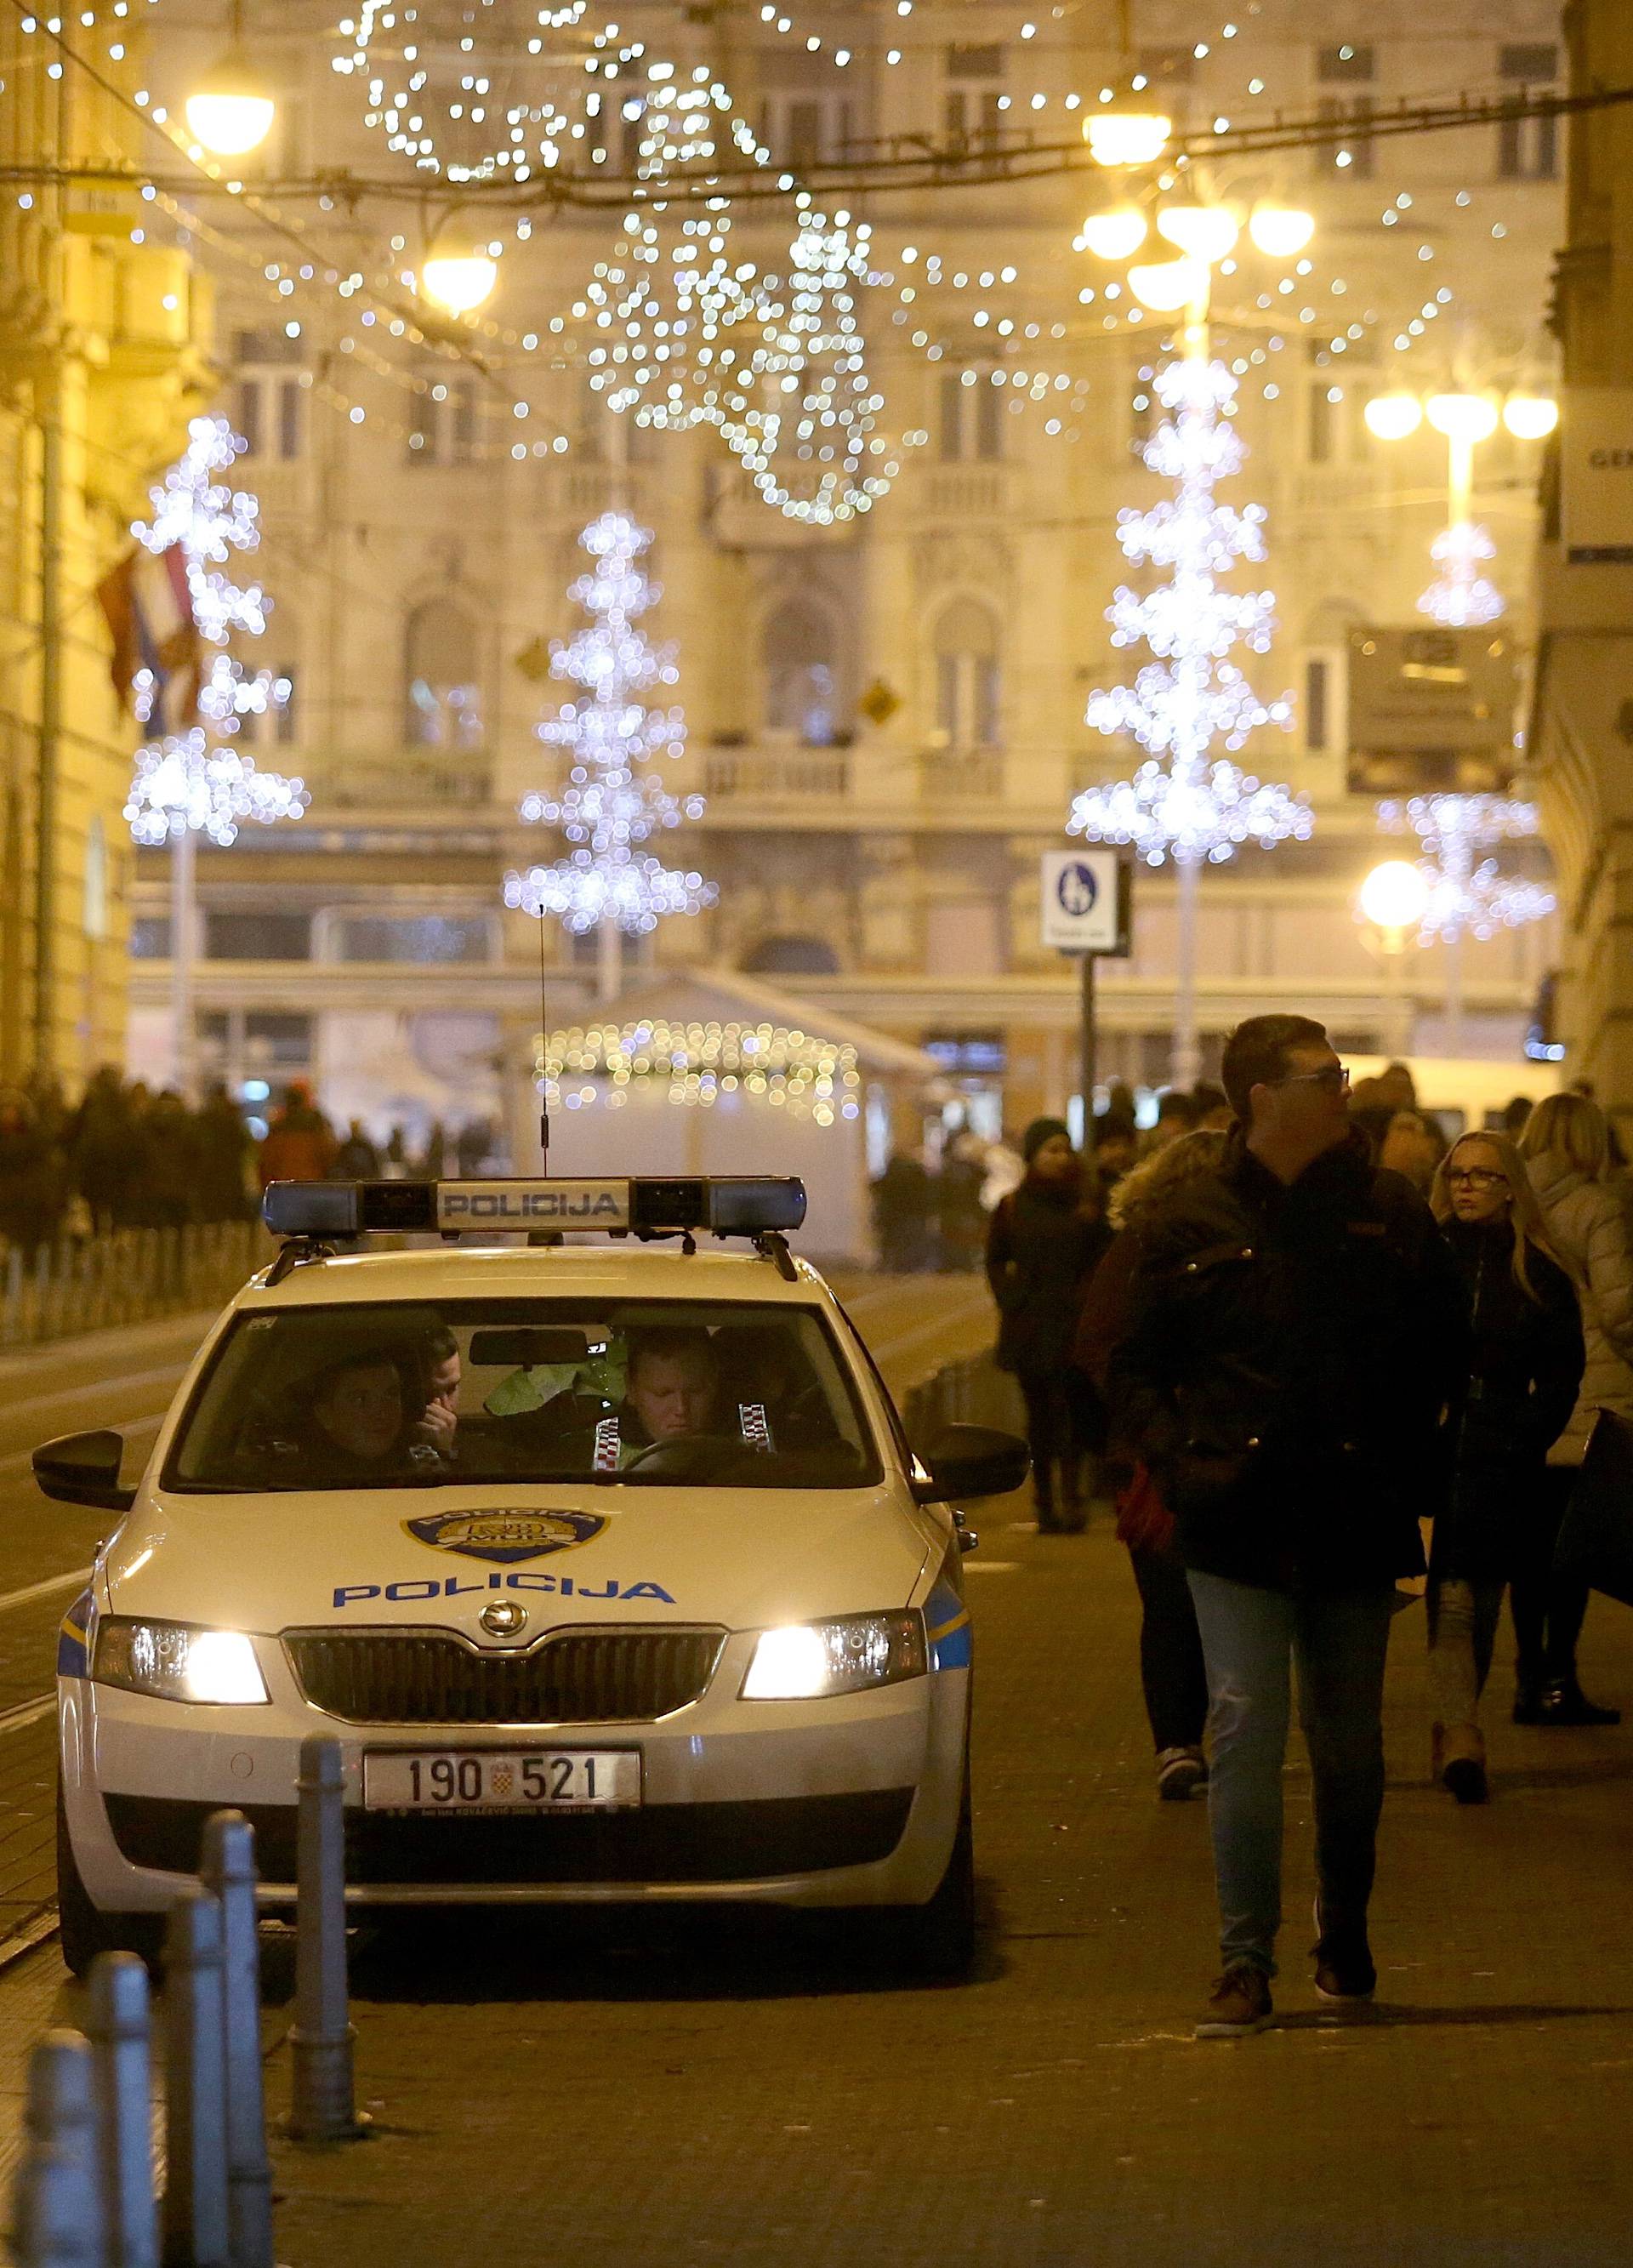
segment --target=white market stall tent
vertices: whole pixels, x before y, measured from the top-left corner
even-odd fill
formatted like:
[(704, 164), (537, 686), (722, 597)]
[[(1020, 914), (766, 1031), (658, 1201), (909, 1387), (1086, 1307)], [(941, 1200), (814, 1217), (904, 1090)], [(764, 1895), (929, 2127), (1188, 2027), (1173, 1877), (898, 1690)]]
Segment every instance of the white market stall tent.
[[(566, 1174), (798, 1174), (805, 1182), (809, 1203), (805, 1226), (792, 1241), (814, 1259), (865, 1265), (874, 1256), (867, 1153), (867, 1109), (894, 1088), (916, 1094), (937, 1085), (938, 1065), (923, 1051), (732, 970), (688, 972), (631, 989), (578, 1025), (545, 1034), (542, 1068), (549, 1090), (551, 1173)], [(526, 1171), (537, 1153), (537, 1094), (519, 1094), (511, 1139), (518, 1171)]]

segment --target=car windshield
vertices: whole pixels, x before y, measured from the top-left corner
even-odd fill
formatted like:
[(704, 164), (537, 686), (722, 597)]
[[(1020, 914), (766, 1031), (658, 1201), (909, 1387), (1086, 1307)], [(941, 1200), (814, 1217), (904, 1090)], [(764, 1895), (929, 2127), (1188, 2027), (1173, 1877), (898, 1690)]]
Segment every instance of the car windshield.
[(182, 1491), (244, 1492), (520, 1483), (818, 1489), (867, 1485), (881, 1474), (864, 1412), (820, 1313), (785, 1304), (573, 1300), (469, 1300), (341, 1304), (239, 1314), (218, 1346), (177, 1432), (164, 1472), (164, 1486)]

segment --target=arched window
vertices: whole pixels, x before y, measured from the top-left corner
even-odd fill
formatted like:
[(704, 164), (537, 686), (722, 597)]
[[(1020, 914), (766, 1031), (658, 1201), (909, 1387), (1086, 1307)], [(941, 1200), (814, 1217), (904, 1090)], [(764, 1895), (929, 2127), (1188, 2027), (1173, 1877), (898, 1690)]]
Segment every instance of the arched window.
[(840, 974), (838, 958), (832, 946), (823, 938), (799, 934), (784, 934), (765, 937), (747, 954), (741, 965), (745, 973), (769, 976), (804, 976)]
[(467, 750), (481, 747), (483, 731), (475, 630), (468, 615), (445, 599), (436, 599), (417, 606), (408, 616), (405, 644), (405, 738), (410, 745)]
[(937, 726), (944, 745), (955, 748), (994, 747), (1001, 740), (1000, 674), (997, 625), (990, 611), (974, 600), (963, 598), (955, 600), (942, 613), (936, 629)]
[(794, 734), (806, 747), (831, 746), (839, 733), (838, 674), (833, 625), (823, 609), (805, 600), (794, 600), (779, 607), (768, 619), (762, 635), (762, 673), (766, 726), (772, 732)]

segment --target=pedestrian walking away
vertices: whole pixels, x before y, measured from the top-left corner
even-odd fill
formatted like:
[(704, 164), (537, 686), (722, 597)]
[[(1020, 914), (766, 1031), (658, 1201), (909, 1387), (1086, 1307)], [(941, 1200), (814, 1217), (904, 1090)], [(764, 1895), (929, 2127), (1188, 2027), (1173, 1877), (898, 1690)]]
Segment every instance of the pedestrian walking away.
[(1429, 1590), (1431, 1773), (1462, 1803), (1483, 1802), (1490, 1790), (1477, 1706), (1490, 1670), (1504, 1588), (1517, 1566), (1534, 1566), (1551, 1524), (1545, 1458), (1572, 1416), (1583, 1375), (1585, 1350), (1576, 1290), (1549, 1250), (1543, 1218), (1519, 1151), (1504, 1136), (1486, 1132), (1464, 1135), (1438, 1172), (1431, 1203), (1469, 1298), (1472, 1332), (1467, 1377), (1454, 1398), (1446, 1425), (1451, 1488), (1431, 1547)]
[[(1158, 1793), (1164, 1800), (1186, 1800), (1208, 1778), (1203, 1739), (1208, 1705), (1206, 1672), (1194, 1604), (1175, 1539), (1173, 1519), (1144, 1462), (1113, 1433), (1107, 1443), (1107, 1468), (1115, 1490), (1118, 1537), (1128, 1550), (1142, 1609), (1139, 1653), (1143, 1695), (1155, 1748)], [(1217, 1174), (1227, 1141), (1223, 1130), (1196, 1130), (1163, 1145), (1129, 1173), (1114, 1191), (1109, 1215), (1114, 1239), (1093, 1272), (1079, 1318), (1073, 1359), (1103, 1393), (1112, 1354), (1129, 1327), (1131, 1285), (1148, 1233), (1181, 1190), (1203, 1176)]]
[(1633, 1422), (1633, 1241), (1622, 1195), (1609, 1182), (1608, 1122), (1594, 1101), (1571, 1092), (1548, 1097), (1526, 1115), (1517, 1144), (1541, 1206), (1550, 1244), (1575, 1283), (1585, 1330), (1585, 1364), (1577, 1404), (1563, 1432), (1548, 1452), (1541, 1517), (1528, 1532), (1535, 1555), (1523, 1555), (1512, 1577), (1509, 1600), (1517, 1644), (1515, 1722), (1555, 1727), (1618, 1724), (1621, 1710), (1594, 1704), (1583, 1695), (1577, 1672), (1577, 1647), (1588, 1603), (1588, 1586), (1575, 1576), (1554, 1574), (1554, 1551), (1597, 1415), (1602, 1409)]
[(1398, 1175), (1379, 1170), (1348, 1119), (1348, 1075), (1319, 1022), (1277, 1014), (1247, 1020), (1226, 1042), (1222, 1078), (1238, 1122), (1219, 1170), (1179, 1192), (1149, 1231), (1131, 1285), (1129, 1325), (1107, 1368), (1114, 1425), (1144, 1461), (1173, 1515), (1201, 1631), (1210, 1691), (1210, 1815), (1218, 1894), (1222, 1971), (1197, 2026), (1198, 2036), (1239, 2036), (1270, 2023), (1281, 1908), (1283, 1786), (1292, 1664), (1312, 1770), (1318, 1884), (1315, 1986), (1328, 1999), (1364, 2000), (1376, 1986), (1366, 1925), (1384, 1786), (1381, 1692), (1396, 1579), (1423, 1571), (1419, 1519), (1437, 1509), (1437, 1441), (1445, 1406), (1466, 1373), (1467, 1308), (1452, 1258), (1423, 1199)]
[(1098, 1399), (1070, 1356), (1085, 1288), (1112, 1234), (1090, 1194), (1092, 1189), (1063, 1121), (1042, 1116), (1027, 1127), (1021, 1147), (1027, 1171), (1020, 1187), (1001, 1201), (990, 1218), (986, 1268), (1000, 1317), (997, 1362), (1017, 1377), (1026, 1405), (1038, 1526), (1041, 1533), (1080, 1532), (1087, 1521), (1081, 1463), (1085, 1449), (1098, 1447)]

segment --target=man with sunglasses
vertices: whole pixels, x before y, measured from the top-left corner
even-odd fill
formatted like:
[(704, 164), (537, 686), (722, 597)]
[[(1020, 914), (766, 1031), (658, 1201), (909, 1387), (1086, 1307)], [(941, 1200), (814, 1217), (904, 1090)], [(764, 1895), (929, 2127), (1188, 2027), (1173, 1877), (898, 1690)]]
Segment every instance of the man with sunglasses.
[(1276, 1014), (1247, 1020), (1226, 1042), (1221, 1076), (1237, 1122), (1219, 1173), (1185, 1187), (1147, 1238), (1134, 1289), (1131, 1328), (1109, 1368), (1114, 1418), (1173, 1511), (1202, 1633), (1210, 1693), (1210, 1822), (1219, 1894), (1222, 1972), (1197, 2027), (1198, 2036), (1236, 2036), (1269, 2025), (1281, 1911), (1282, 1775), (1290, 1721), (1290, 1667), (1297, 1665), (1300, 1713), (1313, 1770), (1318, 1881), (1316, 1988), (1326, 1999), (1360, 2002), (1376, 1989), (1366, 1920), (1385, 1780), (1380, 1706), (1395, 1580), (1423, 1571), (1418, 1521), (1437, 1508), (1438, 1419), (1460, 1373), (1468, 1326), (1462, 1292), (1426, 1204), (1401, 1176), (1376, 1169), (1368, 1143), (1349, 1123), (1348, 1074), (1317, 1021)]

